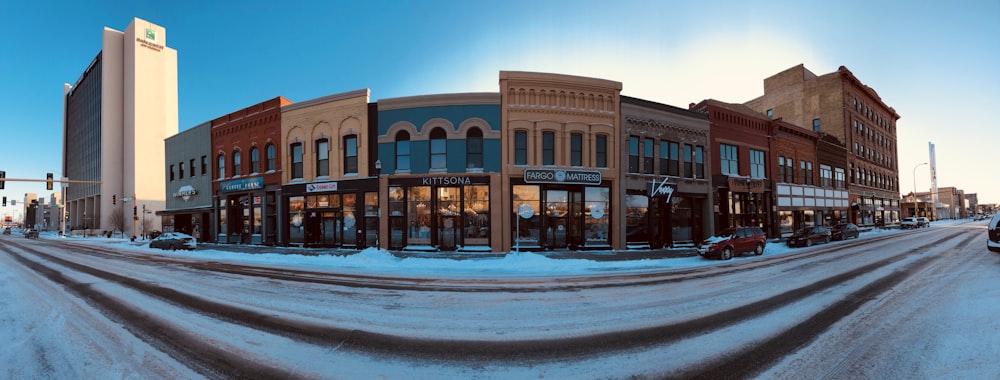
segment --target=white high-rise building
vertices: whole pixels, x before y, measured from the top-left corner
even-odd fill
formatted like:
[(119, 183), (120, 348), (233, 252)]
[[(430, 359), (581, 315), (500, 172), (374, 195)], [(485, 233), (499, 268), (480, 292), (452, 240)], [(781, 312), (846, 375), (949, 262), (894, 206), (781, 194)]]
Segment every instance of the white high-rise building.
[[(63, 177), (70, 181), (66, 186), (67, 229), (111, 230), (119, 228), (129, 234), (161, 228), (160, 221), (152, 212), (165, 208), (164, 139), (178, 132), (177, 71), (177, 52), (167, 46), (165, 28), (135, 17), (123, 32), (105, 27), (102, 36), (102, 48), (74, 85), (64, 84)], [(133, 209), (138, 211), (138, 220), (133, 221)]]

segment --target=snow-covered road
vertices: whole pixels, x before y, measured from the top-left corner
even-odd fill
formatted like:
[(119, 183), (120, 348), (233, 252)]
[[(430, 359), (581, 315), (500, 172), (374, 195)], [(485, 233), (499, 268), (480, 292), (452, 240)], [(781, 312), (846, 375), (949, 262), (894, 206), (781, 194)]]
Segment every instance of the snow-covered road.
[(108, 239), (28, 239), (6, 236), (0, 239), (0, 338), (9, 343), (0, 348), (6, 378), (189, 378), (212, 377), (354, 378), (660, 378), (665, 377), (874, 378), (1000, 378), (1000, 366), (992, 363), (999, 350), (993, 343), (999, 338), (1000, 256), (985, 251), (985, 224), (978, 223), (937, 223), (928, 230), (867, 232), (860, 239), (803, 249), (770, 243), (764, 255), (723, 262), (689, 258), (619, 262), (550, 259), (534, 254), (512, 254), (505, 258), (472, 260), (400, 259), (373, 249), (347, 257), (233, 253), (201, 250), (189, 253), (167, 253)]

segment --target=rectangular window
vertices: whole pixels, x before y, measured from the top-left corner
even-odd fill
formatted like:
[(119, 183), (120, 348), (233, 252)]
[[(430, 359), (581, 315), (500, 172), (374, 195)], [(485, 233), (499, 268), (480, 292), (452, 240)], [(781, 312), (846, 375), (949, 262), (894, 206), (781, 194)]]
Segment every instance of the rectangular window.
[(695, 167), (695, 178), (704, 179), (706, 178), (705, 174), (704, 165), (704, 146), (695, 146), (695, 155), (694, 159)]
[(845, 184), (845, 170), (842, 168), (835, 168), (835, 187), (839, 189), (843, 189), (846, 187)]
[(766, 178), (766, 169), (765, 152), (760, 150), (750, 149), (750, 174), (751, 178)]
[(329, 176), (329, 143), (327, 139), (316, 140), (315, 146), (316, 148), (316, 177)]
[(172, 183), (175, 179), (175, 174), (174, 165), (171, 164), (170, 166), (169, 173), (170, 180)]
[(781, 182), (786, 182), (785, 177), (786, 173), (785, 166), (785, 157), (783, 156), (779, 156), (777, 160), (778, 164), (778, 181)]
[(818, 118), (814, 119), (813, 119), (812, 123), (813, 127), (813, 131), (818, 133), (819, 132), (821, 131), (821, 126), (820, 119)]
[(183, 179), (184, 177), (184, 163), (182, 162), (181, 161), (178, 165), (178, 177), (179, 179)]
[(299, 179), (303, 178), (303, 149), (301, 143), (295, 143), (290, 146), (291, 158), (291, 179)]
[(582, 141), (583, 135), (579, 133), (572, 133), (571, 136), (570, 146), (571, 148), (570, 166), (582, 166)]
[(595, 166), (601, 168), (607, 168), (607, 135), (597, 135), (595, 141)]
[(201, 155), (201, 173), (202, 175), (206, 175), (207, 173), (207, 156), (203, 155), (202, 157)]
[(739, 175), (738, 152), (738, 147), (733, 145), (724, 144), (720, 144), (720, 165), (722, 174), (726, 175), (735, 176)]
[(467, 168), (475, 168), (479, 169), (483, 168), (483, 137), (481, 132), (477, 129), (473, 129), (468, 132), (466, 139), (467, 144), (466, 153), (466, 162)]
[(800, 161), (800, 166), (802, 173), (803, 179), (802, 183), (806, 185), (815, 185), (815, 181), (813, 177), (813, 163), (808, 161)]
[(357, 135), (344, 136), (344, 161), (343, 165), (345, 174), (358, 174), (358, 160), (357, 139)]
[(430, 141), (430, 169), (435, 170), (447, 170), (447, 134), (440, 129), (436, 129), (432, 134)]
[(684, 151), (683, 155), (684, 161), (684, 178), (694, 178), (694, 166), (693, 168), (694, 159), (693, 146), (689, 144), (684, 144)]
[(629, 149), (628, 164), (628, 173), (639, 173), (639, 137), (635, 136), (629, 136), (628, 149)]
[(514, 146), (514, 159), (516, 165), (527, 165), (527, 131), (515, 131)]
[(789, 183), (794, 183), (794, 170), (793, 157), (788, 157), (785, 163), (786, 171), (786, 182)]
[(195, 173), (196, 173), (195, 159), (190, 159), (189, 162), (189, 168), (190, 176), (192, 176), (192, 177), (196, 175)]
[(648, 174), (653, 174), (654, 172), (653, 163), (654, 165), (654, 143), (653, 139), (647, 138), (643, 140), (643, 152), (642, 156), (643, 168), (643, 173)]
[(554, 132), (547, 131), (542, 133), (542, 151), (543, 165), (555, 165), (554, 158)]
[(822, 187), (833, 187), (833, 171), (831, 166), (820, 164), (820, 180), (821, 178), (820, 185)]
[(410, 140), (398, 140), (396, 143), (396, 171), (409, 172), (410, 168)]

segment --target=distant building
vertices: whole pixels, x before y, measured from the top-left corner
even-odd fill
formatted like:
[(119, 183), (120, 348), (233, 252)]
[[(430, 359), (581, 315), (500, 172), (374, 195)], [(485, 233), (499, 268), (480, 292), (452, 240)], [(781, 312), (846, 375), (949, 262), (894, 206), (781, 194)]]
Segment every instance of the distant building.
[(846, 145), (848, 170), (847, 179), (851, 207), (848, 220), (857, 224), (876, 225), (897, 222), (900, 218), (900, 199), (899, 190), (896, 122), (900, 117), (893, 108), (884, 103), (875, 90), (861, 82), (851, 71), (842, 65), (837, 71), (818, 76), (800, 64), (765, 79), (763, 95), (744, 104), (772, 118), (781, 118), (785, 121), (816, 132), (830, 135)]
[[(71, 183), (65, 186), (68, 227), (75, 230), (86, 229), (111, 230), (113, 212), (124, 212), (120, 202), (130, 199), (126, 206), (152, 211), (164, 209), (164, 139), (178, 131), (177, 74), (177, 52), (166, 46), (165, 28), (135, 17), (123, 32), (104, 27), (102, 37), (102, 48), (73, 85), (64, 84), (63, 175), (71, 181), (94, 181), (99, 183)], [(150, 230), (162, 228), (158, 218), (146, 219), (145, 214), (140, 221)]]

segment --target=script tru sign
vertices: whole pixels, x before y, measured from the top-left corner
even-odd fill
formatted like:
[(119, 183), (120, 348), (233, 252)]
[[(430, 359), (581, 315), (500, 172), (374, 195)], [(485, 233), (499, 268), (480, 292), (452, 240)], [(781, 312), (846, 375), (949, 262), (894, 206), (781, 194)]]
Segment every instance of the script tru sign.
[(664, 178), (661, 183), (660, 181), (658, 184), (656, 180), (652, 180), (650, 184), (648, 193), (650, 197), (665, 197), (668, 204), (670, 202), (673, 194), (677, 189), (677, 184), (668, 183), (668, 179)]

